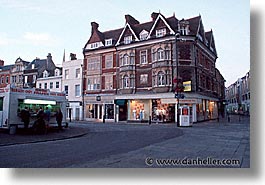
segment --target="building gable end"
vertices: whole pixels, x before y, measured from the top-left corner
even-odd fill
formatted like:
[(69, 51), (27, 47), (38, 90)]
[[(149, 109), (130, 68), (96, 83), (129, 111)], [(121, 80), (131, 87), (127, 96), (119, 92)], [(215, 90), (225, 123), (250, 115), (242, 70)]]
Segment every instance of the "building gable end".
[(156, 19), (151, 29), (147, 38), (148, 40), (150, 38), (153, 31), (154, 31), (157, 24), (159, 20), (162, 20), (163, 22), (169, 30), (170, 32), (170, 34), (175, 34), (174, 30), (173, 30), (166, 20), (163, 16), (160, 15), (162, 14), (159, 14)]

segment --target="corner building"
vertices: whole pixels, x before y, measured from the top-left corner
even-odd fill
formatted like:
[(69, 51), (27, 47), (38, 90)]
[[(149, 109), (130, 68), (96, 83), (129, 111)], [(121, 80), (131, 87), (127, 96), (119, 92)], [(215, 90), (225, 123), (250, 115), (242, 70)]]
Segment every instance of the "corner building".
[(85, 115), (85, 120), (102, 119), (105, 114), (106, 121), (126, 121), (145, 122), (151, 119), (156, 122), (170, 122), (175, 123), (177, 119), (177, 100), (175, 97), (175, 81), (188, 83), (189, 90), (184, 92), (185, 99), (179, 99), (179, 106), (186, 105), (190, 106), (191, 118), (193, 122), (215, 119), (224, 112), (222, 103), (225, 93), (224, 78), (215, 66), (217, 55), (213, 35), (213, 31), (205, 32), (202, 21), (201, 16), (188, 19), (179, 20), (174, 16), (166, 18), (163, 14), (155, 12), (151, 14), (151, 22), (141, 23), (130, 15), (125, 15), (125, 26), (122, 28), (104, 32), (100, 32), (98, 23), (92, 22), (92, 33), (83, 50), (84, 58), (84, 80), (85, 88), (84, 93)]

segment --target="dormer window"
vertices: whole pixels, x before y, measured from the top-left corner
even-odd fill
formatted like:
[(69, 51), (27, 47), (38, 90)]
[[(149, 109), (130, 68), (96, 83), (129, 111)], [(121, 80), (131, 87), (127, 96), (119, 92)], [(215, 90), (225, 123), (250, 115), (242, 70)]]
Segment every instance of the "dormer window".
[(48, 73), (49, 72), (45, 71), (43, 73), (43, 78), (47, 78), (48, 77)]
[(140, 34), (140, 40), (146, 40), (148, 36), (148, 32), (145, 30), (143, 30)]
[(132, 35), (128, 35), (130, 36), (125, 36), (124, 39), (124, 44), (130, 44), (132, 41)]
[(182, 25), (180, 29), (181, 35), (188, 35), (188, 27), (186, 25), (183, 25), (183, 27)]
[(166, 35), (166, 28), (164, 28), (156, 30), (156, 37), (162, 37)]
[(59, 69), (55, 69), (55, 76), (59, 76), (60, 74), (60, 73)]
[(96, 48), (98, 47), (98, 43), (96, 42), (97, 43), (92, 43), (91, 46), (92, 50), (94, 48)]
[(112, 39), (106, 39), (105, 42), (105, 46), (111, 46), (112, 44)]

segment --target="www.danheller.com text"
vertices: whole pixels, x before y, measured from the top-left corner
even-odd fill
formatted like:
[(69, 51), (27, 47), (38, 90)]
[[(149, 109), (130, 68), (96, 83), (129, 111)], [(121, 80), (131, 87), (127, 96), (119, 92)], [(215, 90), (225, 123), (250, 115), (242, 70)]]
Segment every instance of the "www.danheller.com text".
[(218, 166), (225, 167), (232, 166), (237, 167), (235, 166), (240, 166), (241, 162), (239, 159), (218, 159), (209, 157), (205, 158), (199, 158), (201, 157), (193, 158), (188, 158), (186, 157), (181, 159), (175, 158), (177, 159), (156, 159), (151, 157), (147, 157), (145, 160), (145, 164), (149, 166), (191, 166), (195, 166), (193, 167), (200, 166)]

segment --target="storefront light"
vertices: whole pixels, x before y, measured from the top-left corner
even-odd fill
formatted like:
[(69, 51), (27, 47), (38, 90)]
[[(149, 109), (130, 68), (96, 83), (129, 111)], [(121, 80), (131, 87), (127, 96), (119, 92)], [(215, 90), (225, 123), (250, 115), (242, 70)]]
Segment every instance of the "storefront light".
[(56, 101), (48, 100), (43, 100), (29, 99), (25, 99), (24, 102), (26, 104), (41, 104), (45, 105), (48, 104), (52, 105), (56, 105)]

